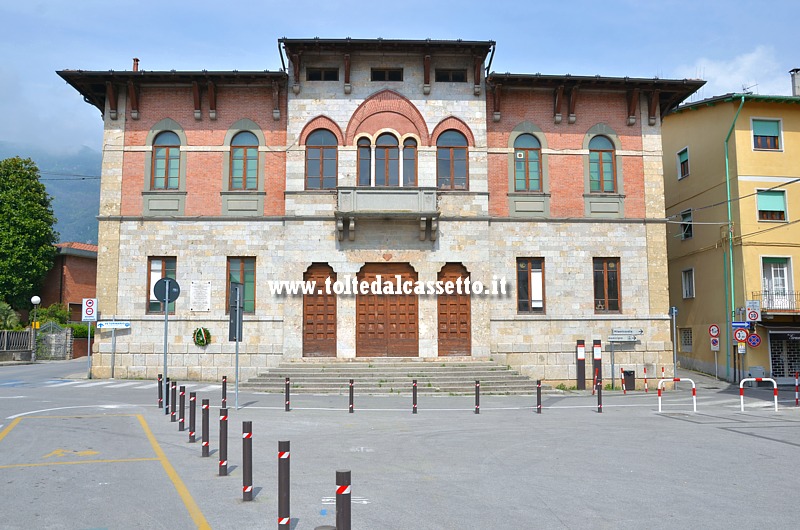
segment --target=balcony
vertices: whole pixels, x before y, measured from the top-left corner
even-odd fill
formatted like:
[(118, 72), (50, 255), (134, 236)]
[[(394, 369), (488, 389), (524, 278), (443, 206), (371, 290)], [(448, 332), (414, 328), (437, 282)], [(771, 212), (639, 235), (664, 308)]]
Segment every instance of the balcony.
[(337, 234), (340, 241), (346, 237), (351, 241), (355, 240), (356, 219), (410, 219), (419, 221), (419, 239), (423, 241), (429, 238), (433, 242), (436, 238), (439, 213), (437, 203), (437, 189), (432, 187), (339, 187), (335, 215), (337, 219)]
[(790, 291), (775, 292), (771, 291), (759, 291), (753, 293), (754, 300), (761, 300), (761, 307), (762, 311), (766, 311), (774, 314), (787, 313), (800, 313), (800, 292)]

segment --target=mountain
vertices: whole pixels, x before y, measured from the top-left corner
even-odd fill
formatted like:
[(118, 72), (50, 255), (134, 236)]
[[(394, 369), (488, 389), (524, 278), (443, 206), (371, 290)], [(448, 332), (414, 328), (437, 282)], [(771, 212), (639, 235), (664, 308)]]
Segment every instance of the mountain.
[(99, 212), (101, 161), (102, 154), (86, 146), (75, 152), (63, 153), (47, 150), (39, 146), (21, 145), (0, 141), (0, 159), (4, 159), (19, 156), (23, 158), (31, 158), (37, 165), (41, 174), (41, 179), (52, 199), (52, 207), (57, 220), (55, 228), (61, 242), (73, 241), (82, 243), (97, 244), (98, 223), (96, 218)]

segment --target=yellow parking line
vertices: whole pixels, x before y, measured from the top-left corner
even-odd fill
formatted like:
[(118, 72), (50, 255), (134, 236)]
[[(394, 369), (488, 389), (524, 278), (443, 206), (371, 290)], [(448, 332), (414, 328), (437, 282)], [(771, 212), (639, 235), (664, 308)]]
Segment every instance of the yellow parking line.
[(15, 419), (0, 433), (0, 441), (2, 441), (5, 436), (23, 419), (20, 417)]
[(137, 416), (142, 427), (153, 449), (167, 474), (184, 503), (190, 515), (198, 528), (207, 529), (211, 528), (186, 487), (170, 463), (151, 431), (143, 416), (139, 414)]
[(56, 462), (56, 461), (41, 463), (15, 464), (9, 465), (0, 465), (0, 469), (31, 467), (53, 466), (60, 465), (91, 464), (102, 463), (118, 463), (135, 462), (158, 461), (160, 460), (157, 458), (134, 458), (130, 459), (103, 459), (79, 461)]

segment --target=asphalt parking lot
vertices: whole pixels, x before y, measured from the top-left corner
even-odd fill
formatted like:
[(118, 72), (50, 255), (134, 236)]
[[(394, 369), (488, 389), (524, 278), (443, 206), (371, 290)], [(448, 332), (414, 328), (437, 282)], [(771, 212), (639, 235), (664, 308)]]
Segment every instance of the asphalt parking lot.
[[(535, 396), (481, 396), (481, 414), (474, 414), (474, 397), (420, 397), (418, 415), (411, 414), (411, 396), (356, 396), (353, 414), (348, 413), (347, 396), (292, 396), (292, 412), (285, 413), (283, 395), (239, 394), (240, 410), (229, 410), (229, 476), (218, 477), (220, 394), (209, 391), (197, 395), (211, 400), (210, 458), (201, 457), (201, 443), (189, 443), (188, 436), (157, 407), (155, 381), (116, 389), (114, 384), (87, 387), (59, 386), (55, 368), (38, 365), (28, 368), (0, 367), (0, 475), (3, 486), (3, 528), (233, 528), (277, 526), (277, 441), (291, 441), (291, 528), (306, 529), (335, 524), (335, 471), (345, 469), (352, 471), (352, 528), (368, 529), (533, 528), (617, 528), (625, 526), (726, 528), (768, 524), (795, 528), (793, 495), (800, 424), (800, 409), (794, 407), (794, 389), (781, 392), (779, 413), (773, 410), (771, 389), (746, 389), (746, 412), (740, 412), (738, 389), (698, 375), (697, 413), (692, 412), (690, 385), (663, 395), (664, 413), (658, 414), (655, 392), (604, 392), (603, 414), (597, 412), (596, 397), (582, 393), (545, 393), (542, 414), (535, 414)], [(242, 421), (253, 421), (253, 502), (242, 502)], [(69, 381), (69, 364), (62, 368)]]

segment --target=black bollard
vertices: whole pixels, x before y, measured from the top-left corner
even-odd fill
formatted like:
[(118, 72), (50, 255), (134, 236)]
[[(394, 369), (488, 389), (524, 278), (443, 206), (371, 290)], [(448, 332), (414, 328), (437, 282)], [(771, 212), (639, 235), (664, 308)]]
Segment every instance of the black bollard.
[(336, 530), (351, 530), (351, 473), (349, 470), (343, 471), (336, 470), (336, 477), (337, 488), (336, 493)]
[(412, 395), (412, 412), (413, 414), (417, 414), (417, 380), (415, 379), (413, 380)]
[(597, 406), (598, 410), (597, 411), (598, 413), (602, 413), (602, 379), (598, 379), (597, 384), (597, 399), (598, 403)]
[(163, 403), (163, 395), (162, 378), (162, 374), (158, 374), (158, 407), (162, 409)]
[(227, 458), (227, 427), (228, 413), (227, 409), (223, 408), (220, 411), (220, 421), (219, 434), (220, 438), (219, 445), (219, 476), (227, 476), (227, 469), (228, 465)]
[(278, 526), (279, 530), (289, 530), (290, 526), (290, 441), (278, 441)]
[(353, 413), (354, 411), (354, 380), (350, 378), (349, 383), (349, 413)]
[(209, 399), (203, 399), (202, 402), (202, 421), (201, 419), (202, 427), (201, 439), (202, 447), (202, 457), (209, 457)]
[(227, 408), (227, 400), (226, 396), (227, 392), (227, 376), (223, 376), (222, 379), (222, 401), (221, 408)]
[(166, 376), (164, 384), (165, 385), (164, 390), (164, 395), (165, 403), (164, 410), (165, 414), (169, 414), (170, 402), (169, 396), (170, 392), (170, 378)]
[(189, 422), (189, 443), (194, 443), (196, 440), (195, 436), (196, 416), (196, 392), (190, 392)]
[(242, 449), (243, 453), (243, 501), (253, 501), (252, 468), (252, 421), (243, 421)]
[(185, 386), (180, 386), (179, 417), (179, 431), (185, 431)]
[(541, 414), (542, 413), (541, 392), (541, 380), (537, 380), (537, 413)]
[(171, 396), (170, 415), (171, 413), (171, 422), (176, 422), (177, 420), (176, 408), (177, 404), (177, 383), (174, 381), (172, 381), (170, 390)]
[(479, 380), (475, 380), (475, 414), (479, 414), (480, 412), (480, 384)]
[(290, 411), (290, 378), (286, 376), (285, 381), (285, 411), (288, 412)]

